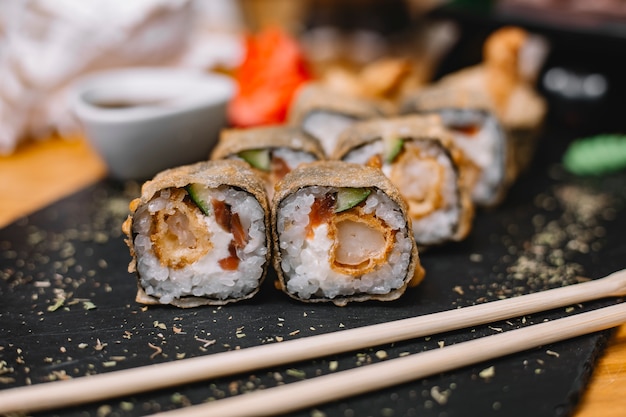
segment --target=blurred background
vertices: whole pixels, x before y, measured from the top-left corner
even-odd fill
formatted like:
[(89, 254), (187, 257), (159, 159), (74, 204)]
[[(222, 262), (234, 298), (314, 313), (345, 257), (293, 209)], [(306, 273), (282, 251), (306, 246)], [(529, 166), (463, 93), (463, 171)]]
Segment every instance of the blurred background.
[[(393, 101), (406, 91), (419, 88), (449, 73), (481, 62), (483, 44), (487, 36), (500, 26), (513, 25), (525, 28), (533, 35), (534, 42), (524, 58), (529, 78), (548, 103), (550, 120), (577, 131), (581, 135), (598, 131), (624, 131), (623, 121), (626, 65), (621, 57), (626, 45), (626, 2), (619, 0), (463, 0), (449, 1), (427, 0), (136, 0), (132, 1), (90, 0), (3, 0), (0, 4), (0, 154), (11, 154), (22, 142), (55, 136), (72, 137), (79, 129), (65, 102), (66, 88), (80, 76), (105, 68), (136, 66), (167, 66), (188, 67), (240, 77), (239, 70), (257, 40), (254, 72), (264, 72), (268, 76), (284, 76), (284, 72), (264, 67), (266, 55), (282, 54), (285, 40), (294, 43), (307, 80), (316, 80), (343, 92)], [(258, 37), (270, 28), (281, 33), (280, 39)]]

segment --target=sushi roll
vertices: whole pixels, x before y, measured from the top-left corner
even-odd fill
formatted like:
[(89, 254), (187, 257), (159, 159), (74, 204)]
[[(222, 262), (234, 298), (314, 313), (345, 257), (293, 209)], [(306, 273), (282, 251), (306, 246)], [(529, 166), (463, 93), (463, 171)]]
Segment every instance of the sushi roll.
[(242, 160), (248, 163), (256, 174), (264, 181), (269, 201), (273, 196), (275, 184), (291, 171), (301, 164), (326, 159), (325, 154), (318, 141), (305, 133), (300, 128), (293, 126), (271, 126), (242, 129), (226, 129), (221, 132), (220, 139), (211, 155), (211, 159), (235, 159)]
[(514, 147), (498, 119), (492, 111), (485, 95), (477, 92), (458, 90), (441, 86), (426, 87), (405, 101), (402, 108), (402, 114), (438, 114), (446, 128), (450, 131), (454, 143), (465, 155), (468, 161), (473, 164), (475, 173), (472, 188), (472, 200), (476, 205), (485, 207), (494, 206), (501, 202), (515, 178)]
[(424, 274), (413, 237), (405, 203), (392, 183), (378, 169), (337, 161), (320, 161), (301, 166), (287, 175), (278, 185), (272, 205), (272, 220), (274, 267), (277, 273), (277, 287), (293, 298), (305, 302), (331, 302), (342, 307), (352, 301), (378, 300), (385, 301), (397, 299), (404, 293), (407, 287), (419, 284)]
[(474, 206), (471, 200), (469, 179), (473, 172), (473, 167), (467, 163), (462, 152), (454, 146), (450, 135), (437, 115), (419, 116), (410, 116), (366, 121), (357, 123), (342, 133), (334, 158), (349, 162), (372, 166), (380, 169), (398, 189), (408, 206), (408, 214), (412, 222), (414, 237), (419, 247), (438, 245), (451, 241), (459, 241), (465, 238), (470, 232), (474, 215)]
[(455, 141), (480, 171), (474, 189), (473, 198), (476, 204), (482, 206), (495, 206), (501, 202), (512, 184), (530, 165), (547, 110), (546, 102), (532, 87), (532, 77), (525, 68), (529, 61), (522, 59), (526, 51), (536, 46), (536, 40), (522, 29), (515, 27), (502, 27), (487, 38), (483, 48), (483, 63), (447, 75), (431, 86), (409, 94), (401, 105), (402, 113), (438, 112), (454, 134)]
[(309, 84), (299, 90), (290, 109), (288, 117), (289, 124), (301, 127), (303, 131), (311, 135), (319, 141), (327, 155), (331, 155), (334, 150), (338, 136), (345, 129), (357, 121), (377, 117), (381, 117), (389, 114), (389, 110), (380, 102), (372, 100), (367, 100), (336, 92), (315, 84)]
[(132, 258), (128, 272), (136, 272), (138, 279), (137, 301), (146, 304), (169, 304), (180, 307), (193, 307), (203, 305), (219, 305), (250, 298), (257, 293), (266, 273), (270, 257), (269, 207), (263, 185), (244, 162), (228, 160), (202, 162), (163, 171), (142, 185), (141, 196), (130, 203), (130, 214), (123, 226)]

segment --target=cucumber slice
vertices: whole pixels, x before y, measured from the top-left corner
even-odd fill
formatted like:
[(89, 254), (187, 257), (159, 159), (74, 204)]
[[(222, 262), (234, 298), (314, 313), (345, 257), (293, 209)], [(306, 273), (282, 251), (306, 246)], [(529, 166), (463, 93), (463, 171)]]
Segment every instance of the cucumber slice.
[(269, 172), (271, 165), (270, 151), (267, 149), (252, 149), (250, 150), (245, 150), (238, 153), (238, 156), (243, 159), (253, 167), (264, 171)]
[(384, 148), (383, 153), (384, 151), (383, 159), (385, 163), (389, 163), (393, 162), (398, 155), (402, 149), (404, 144), (404, 140), (400, 138), (394, 138), (392, 139), (388, 139), (384, 140)]
[(192, 200), (204, 214), (208, 216), (210, 212), (210, 208), (207, 196), (206, 195), (207, 189), (202, 185), (193, 183), (186, 186), (185, 188), (189, 194)]
[(367, 188), (340, 188), (337, 193), (336, 200), (336, 206), (334, 211), (337, 213), (347, 210), (357, 205), (366, 199), (370, 194), (371, 190)]

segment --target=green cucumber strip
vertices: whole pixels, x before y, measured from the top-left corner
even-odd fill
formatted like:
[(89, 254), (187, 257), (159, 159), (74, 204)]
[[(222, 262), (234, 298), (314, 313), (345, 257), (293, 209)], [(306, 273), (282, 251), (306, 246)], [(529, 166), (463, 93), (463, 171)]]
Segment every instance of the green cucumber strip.
[(347, 210), (357, 205), (366, 199), (370, 194), (371, 190), (367, 188), (340, 188), (337, 193), (336, 202), (336, 206), (334, 212), (337, 213)]
[(238, 153), (238, 156), (243, 159), (253, 167), (267, 172), (270, 171), (271, 164), (270, 151), (267, 149), (252, 149), (250, 150), (245, 150)]
[(393, 162), (398, 155), (402, 149), (404, 144), (404, 140), (400, 138), (395, 138), (391, 139), (384, 139), (384, 151), (383, 159), (385, 163), (389, 163)]
[(204, 214), (208, 216), (210, 212), (210, 207), (208, 201), (202, 196), (206, 193), (206, 188), (199, 184), (193, 183), (186, 186), (185, 188), (189, 194), (192, 200)]

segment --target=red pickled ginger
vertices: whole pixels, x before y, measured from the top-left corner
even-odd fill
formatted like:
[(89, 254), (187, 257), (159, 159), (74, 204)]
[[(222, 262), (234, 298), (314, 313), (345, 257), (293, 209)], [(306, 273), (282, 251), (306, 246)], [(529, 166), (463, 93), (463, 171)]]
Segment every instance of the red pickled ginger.
[(286, 118), (288, 109), (295, 92), (303, 84), (312, 78), (311, 74), (307, 67), (304, 56), (297, 41), (291, 37), (280, 28), (271, 27), (255, 35), (247, 35), (246, 40), (246, 52), (244, 60), (235, 73), (235, 78), (238, 85), (238, 90), (229, 105), (228, 116), (230, 124), (237, 127), (247, 127), (283, 123)]

